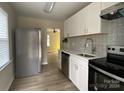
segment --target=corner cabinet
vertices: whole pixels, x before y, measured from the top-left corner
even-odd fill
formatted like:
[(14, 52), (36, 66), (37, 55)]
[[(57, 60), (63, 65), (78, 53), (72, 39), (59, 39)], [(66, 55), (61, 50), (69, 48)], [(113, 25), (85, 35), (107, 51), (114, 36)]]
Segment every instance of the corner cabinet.
[(76, 85), (79, 90), (84, 91), (88, 91), (88, 60), (84, 60), (79, 57), (78, 57), (74, 55), (70, 55), (69, 70), (69, 77), (72, 82)]
[(100, 33), (104, 33), (102, 32), (101, 31), (101, 20), (100, 16), (101, 10), (101, 3), (97, 2), (93, 3), (92, 3), (87, 6), (71, 17), (64, 22), (64, 37), (70, 37), (84, 35), (95, 34)]

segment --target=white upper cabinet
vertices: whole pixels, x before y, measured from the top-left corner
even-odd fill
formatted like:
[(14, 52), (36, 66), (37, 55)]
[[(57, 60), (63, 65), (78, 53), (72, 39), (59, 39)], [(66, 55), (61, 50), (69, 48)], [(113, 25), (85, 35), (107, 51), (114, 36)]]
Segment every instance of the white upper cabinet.
[(92, 3), (88, 6), (87, 7), (87, 15), (86, 20), (87, 18), (87, 25), (86, 23), (87, 28), (86, 26), (87, 32), (86, 34), (92, 34), (97, 33), (101, 33), (101, 20), (100, 16), (101, 10), (101, 3)]
[(87, 20), (87, 8), (83, 9), (79, 12), (79, 29), (78, 33), (80, 33), (77, 35), (82, 35), (86, 33), (87, 33), (87, 26), (86, 28)]
[(80, 15), (76, 14), (74, 15), (68, 19), (64, 22), (64, 35), (65, 37), (76, 36), (80, 34), (79, 29), (79, 19), (80, 21), (79, 16)]
[(71, 22), (72, 26), (71, 27), (72, 29), (70, 34), (72, 35), (70, 36), (76, 36), (80, 34), (79, 31), (79, 19), (80, 21), (78, 13), (73, 16), (71, 18), (72, 22), (71, 20), (72, 24)]
[[(101, 33), (101, 21), (100, 17), (101, 9), (101, 3), (99, 3), (95, 2), (97, 3), (92, 3), (87, 6), (77, 13), (68, 19), (64, 22), (64, 37), (68, 37), (77, 36), (91, 34)], [(70, 25), (67, 24), (71, 23), (70, 24)], [(69, 21), (71, 22), (66, 22)], [(67, 35), (68, 34), (70, 35)]]
[(64, 23), (64, 37), (68, 37), (68, 21), (67, 19)]
[(64, 37), (69, 37), (71, 32), (71, 28), (72, 30), (71, 26), (71, 22), (72, 20), (71, 19), (67, 19), (64, 23)]
[(102, 2), (101, 9), (102, 10), (103, 10), (110, 7), (119, 3), (120, 2)]

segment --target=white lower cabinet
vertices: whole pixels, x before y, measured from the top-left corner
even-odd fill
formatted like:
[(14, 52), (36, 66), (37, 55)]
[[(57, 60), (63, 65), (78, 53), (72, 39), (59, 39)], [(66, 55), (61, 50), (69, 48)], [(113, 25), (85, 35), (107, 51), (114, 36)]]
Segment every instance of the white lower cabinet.
[(69, 76), (70, 80), (74, 83), (79, 90), (84, 91), (88, 91), (88, 61), (81, 59), (73, 55), (70, 55), (69, 71)]
[(78, 66), (78, 71), (77, 78), (78, 76), (77, 82), (78, 80), (78, 86), (77, 87), (82, 91), (88, 91), (88, 69), (86, 68), (84, 68), (80, 66)]
[(70, 78), (73, 83), (77, 86), (78, 85), (77, 82), (78, 78), (77, 77), (78, 71), (78, 67), (77, 69), (78, 65), (76, 63), (72, 62), (70, 68)]

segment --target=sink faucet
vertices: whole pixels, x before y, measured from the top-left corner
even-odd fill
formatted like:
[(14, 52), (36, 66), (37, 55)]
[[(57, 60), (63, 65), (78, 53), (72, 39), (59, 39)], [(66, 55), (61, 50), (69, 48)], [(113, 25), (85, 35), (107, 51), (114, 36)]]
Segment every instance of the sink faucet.
[(93, 39), (91, 38), (87, 38), (85, 42), (84, 53), (87, 47), (88, 41), (92, 41), (91, 42), (92, 45), (90, 46), (92, 46), (91, 49), (92, 54), (95, 54), (93, 53), (97, 50), (96, 49), (93, 45)]

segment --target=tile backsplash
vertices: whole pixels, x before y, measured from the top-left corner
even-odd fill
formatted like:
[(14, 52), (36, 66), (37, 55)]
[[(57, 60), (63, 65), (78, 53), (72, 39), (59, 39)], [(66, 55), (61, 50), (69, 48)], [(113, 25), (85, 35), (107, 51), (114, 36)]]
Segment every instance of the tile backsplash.
[(124, 45), (124, 18), (120, 18), (120, 19), (113, 20), (109, 22), (109, 24), (108, 29), (109, 27), (108, 34), (108, 41), (107, 39), (108, 43), (107, 41), (108, 45)]
[[(84, 51), (85, 44), (85, 40), (88, 38), (92, 38), (93, 40), (94, 45), (96, 48), (96, 55), (102, 56), (106, 55), (106, 49), (107, 37), (106, 39), (107, 35), (92, 35), (90, 36), (84, 36), (80, 37), (82, 36), (78, 37), (68, 38), (68, 43), (65, 43), (63, 46), (64, 49), (66, 49), (80, 51), (80, 53), (83, 53)], [(89, 48), (86, 48), (85, 52), (90, 53), (92, 52), (88, 49), (92, 49), (90, 47), (90, 43), (88, 47)]]
[[(105, 26), (105, 28), (103, 24), (102, 26), (102, 30), (106, 29), (106, 27), (108, 31), (105, 31), (109, 33), (108, 34), (104, 34), (94, 35), (84, 36), (74, 37), (68, 38), (68, 42), (66, 43), (61, 44), (63, 45), (62, 48), (72, 50), (80, 51), (82, 53), (84, 52), (85, 40), (88, 38), (92, 38), (93, 40), (94, 45), (96, 48), (96, 52), (94, 53), (98, 56), (104, 56), (102, 57), (106, 56), (106, 49), (107, 45), (124, 45), (124, 18), (119, 18), (121, 19), (118, 19), (110, 21), (104, 21), (107, 22), (108, 26)], [(88, 48), (86, 48), (86, 52), (90, 53), (92, 51), (88, 50), (91, 49), (90, 42)]]

